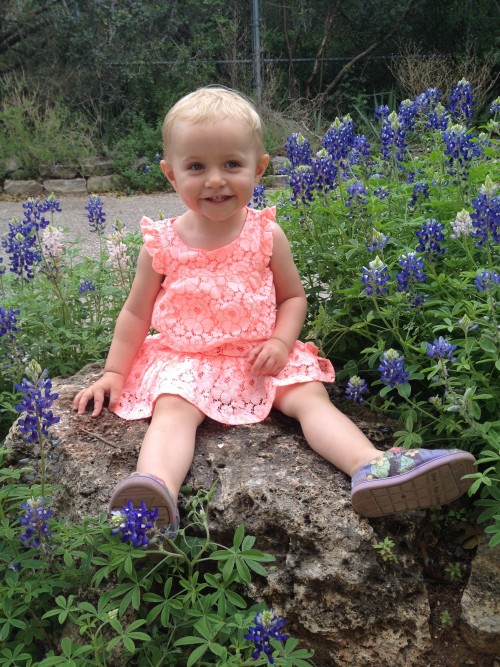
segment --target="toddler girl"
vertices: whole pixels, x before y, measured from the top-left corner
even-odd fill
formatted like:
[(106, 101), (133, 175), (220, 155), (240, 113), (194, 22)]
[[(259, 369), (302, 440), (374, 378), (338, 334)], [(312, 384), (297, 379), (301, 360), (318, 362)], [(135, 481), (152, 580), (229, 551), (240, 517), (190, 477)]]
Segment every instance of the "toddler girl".
[[(144, 244), (139, 255), (135, 280), (118, 320), (102, 378), (77, 394), (72, 407), (81, 415), (93, 399), (92, 417), (100, 414), (105, 396), (109, 396), (109, 410), (126, 419), (152, 418), (138, 458), (137, 471), (116, 486), (109, 507), (118, 510), (129, 501), (159, 508), (159, 522), (178, 527), (177, 496), (193, 459), (196, 431), (205, 416), (226, 424), (248, 424), (263, 421), (273, 407), (298, 420), (309, 445), (324, 458), (352, 477), (352, 494), (354, 511), (372, 518), (404, 510), (434, 506), (452, 501), (466, 491), (471, 483), (462, 476), (473, 471), (474, 456), (459, 450), (394, 449), (384, 453), (377, 451), (360, 430), (331, 403), (323, 383), (335, 380), (331, 362), (318, 356), (314, 345), (297, 341), (306, 315), (305, 293), (284, 232), (275, 221), (275, 208), (258, 211), (246, 207), (269, 162), (263, 143), (261, 121), (254, 107), (240, 94), (222, 87), (205, 87), (179, 100), (166, 116), (163, 127), (164, 158), (160, 167), (188, 209), (177, 218), (154, 221), (145, 216), (141, 221)], [(152, 326), (158, 333), (148, 335)]]

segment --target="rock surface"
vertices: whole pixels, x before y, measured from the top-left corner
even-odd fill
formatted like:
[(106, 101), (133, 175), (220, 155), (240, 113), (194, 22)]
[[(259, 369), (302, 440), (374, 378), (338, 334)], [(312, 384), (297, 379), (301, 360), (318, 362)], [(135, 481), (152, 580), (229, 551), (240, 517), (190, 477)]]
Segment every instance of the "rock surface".
[(500, 547), (480, 546), (473, 562), (469, 581), (462, 598), (462, 625), (463, 635), (467, 643), (471, 648), (479, 653), (500, 656)]
[[(194, 463), (186, 481), (195, 489), (208, 489), (217, 480), (218, 487), (209, 510), (211, 531), (216, 540), (229, 545), (237, 525), (244, 523), (247, 533), (257, 536), (256, 548), (274, 554), (278, 561), (267, 579), (258, 578), (249, 589), (250, 598), (264, 601), (287, 618), (287, 630), (315, 651), (315, 664), (319, 667), (395, 667), (427, 665), (424, 657), (430, 646), (428, 597), (420, 568), (414, 559), (415, 543), (424, 512), (415, 512), (369, 523), (351, 510), (349, 479), (308, 449), (295, 423), (274, 412), (266, 422), (251, 426), (229, 427), (207, 420), (200, 429)], [(55, 511), (74, 522), (106, 511), (108, 499), (116, 482), (133, 470), (147, 423), (143, 421), (126, 422), (106, 411), (96, 420), (87, 415), (77, 417), (70, 406), (77, 389), (99, 377), (101, 366), (89, 365), (71, 379), (54, 379), (54, 390), (60, 394), (54, 409), (62, 419), (53, 429), (47, 456), (52, 480), (64, 486), (54, 499)], [(372, 544), (391, 536), (398, 561), (389, 565), (380, 560)], [(17, 435), (14, 425), (7, 441), (14, 451), (14, 462), (30, 456), (32, 451)], [(382, 425), (359, 423), (372, 439), (384, 440)]]

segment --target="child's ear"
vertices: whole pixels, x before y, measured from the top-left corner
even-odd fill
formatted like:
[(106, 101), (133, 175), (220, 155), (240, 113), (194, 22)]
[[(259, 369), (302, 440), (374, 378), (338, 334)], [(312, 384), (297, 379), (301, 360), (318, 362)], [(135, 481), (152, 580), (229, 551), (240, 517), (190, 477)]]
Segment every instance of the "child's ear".
[(161, 160), (160, 162), (160, 166), (163, 173), (175, 189), (176, 189), (176, 185), (174, 173), (173, 169), (170, 163), (169, 163), (165, 160)]
[(259, 159), (256, 167), (255, 178), (256, 185), (264, 173), (268, 165), (271, 157), (267, 154), (263, 154)]

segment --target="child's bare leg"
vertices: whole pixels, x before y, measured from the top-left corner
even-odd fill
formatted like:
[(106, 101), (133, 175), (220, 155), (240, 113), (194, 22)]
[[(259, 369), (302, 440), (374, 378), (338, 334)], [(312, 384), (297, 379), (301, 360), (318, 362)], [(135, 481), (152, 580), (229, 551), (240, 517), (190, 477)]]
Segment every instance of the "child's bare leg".
[(204, 419), (205, 415), (191, 403), (179, 396), (173, 395), (161, 395), (156, 402), (151, 423), (146, 433), (140, 452), (137, 464), (137, 472), (153, 474), (163, 479), (171, 494), (176, 498), (193, 460), (196, 434), (197, 429)]
[(285, 414), (299, 421), (306, 439), (311, 448), (339, 469), (351, 476), (356, 469), (373, 459), (380, 453), (356, 425), (332, 404), (324, 386), (318, 382), (310, 382), (278, 388), (274, 404), (276, 408)]
[(378, 517), (402, 511), (443, 505), (454, 500), (467, 491), (472, 481), (466, 476), (474, 472), (475, 459), (470, 453), (455, 449), (450, 450), (404, 449), (394, 448), (386, 452), (379, 452), (354, 424), (331, 404), (326, 390), (320, 383), (312, 382), (278, 389), (274, 404), (276, 408), (299, 421), (309, 445), (324, 458), (352, 477), (352, 495), (353, 509), (360, 514), (369, 517)]

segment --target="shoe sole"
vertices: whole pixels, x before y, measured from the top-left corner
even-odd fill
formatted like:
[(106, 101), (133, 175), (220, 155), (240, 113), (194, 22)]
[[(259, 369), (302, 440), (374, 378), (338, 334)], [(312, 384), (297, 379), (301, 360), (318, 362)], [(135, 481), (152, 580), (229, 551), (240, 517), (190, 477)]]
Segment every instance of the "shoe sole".
[(134, 475), (119, 482), (115, 488), (111, 497), (109, 505), (109, 511), (115, 510), (119, 510), (130, 501), (136, 508), (140, 507), (141, 502), (145, 503), (150, 510), (158, 506), (158, 516), (156, 523), (160, 527), (171, 525), (175, 531), (178, 527), (178, 516), (176, 504), (167, 488), (160, 482), (151, 477), (144, 475)]
[(352, 491), (352, 503), (354, 511), (365, 517), (374, 518), (406, 511), (440, 506), (451, 502), (465, 493), (472, 483), (472, 479), (463, 479), (464, 475), (470, 474), (475, 471), (473, 455), (466, 452), (447, 454), (423, 464), (411, 471), (392, 477), (359, 483)]

